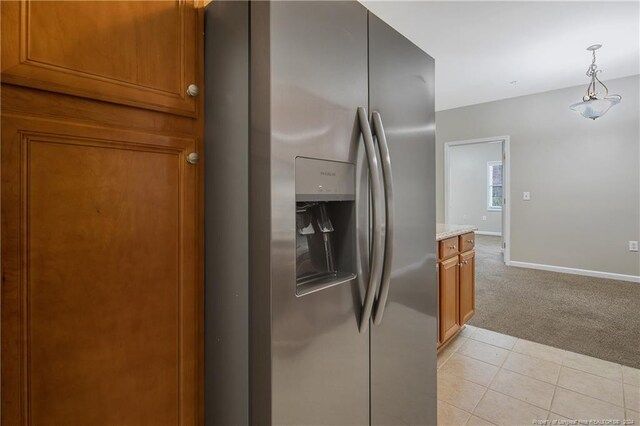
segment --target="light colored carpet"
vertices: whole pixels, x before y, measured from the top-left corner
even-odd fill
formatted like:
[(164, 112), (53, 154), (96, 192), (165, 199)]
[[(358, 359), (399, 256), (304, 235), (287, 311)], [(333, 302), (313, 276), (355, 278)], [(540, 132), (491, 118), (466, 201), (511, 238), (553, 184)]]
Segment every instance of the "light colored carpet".
[(633, 367), (640, 368), (640, 284), (620, 281), (505, 266), (502, 260), (499, 237), (476, 235), (476, 313), (469, 323), (475, 326)]

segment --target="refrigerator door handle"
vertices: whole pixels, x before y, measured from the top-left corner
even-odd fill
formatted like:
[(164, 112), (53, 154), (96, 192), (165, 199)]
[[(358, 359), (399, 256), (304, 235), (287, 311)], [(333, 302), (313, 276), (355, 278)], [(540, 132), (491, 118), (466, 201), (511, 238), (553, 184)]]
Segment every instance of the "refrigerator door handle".
[(371, 267), (369, 277), (369, 281), (366, 292), (362, 309), (359, 328), (360, 333), (366, 333), (370, 320), (376, 292), (378, 284), (381, 279), (383, 258), (384, 254), (382, 240), (382, 216), (379, 205), (379, 201), (382, 195), (382, 190), (379, 179), (379, 167), (377, 155), (377, 151), (374, 144), (373, 136), (365, 107), (358, 107), (358, 116), (360, 128), (363, 138), (369, 171), (371, 188), (371, 197), (373, 230), (372, 241)]
[(386, 228), (383, 269), (380, 291), (375, 307), (373, 317), (373, 323), (377, 325), (381, 323), (385, 310), (389, 292), (393, 257), (394, 215), (394, 206), (393, 183), (390, 155), (381, 116), (378, 111), (373, 111), (372, 115), (373, 125), (380, 152), (383, 180), (384, 181)]

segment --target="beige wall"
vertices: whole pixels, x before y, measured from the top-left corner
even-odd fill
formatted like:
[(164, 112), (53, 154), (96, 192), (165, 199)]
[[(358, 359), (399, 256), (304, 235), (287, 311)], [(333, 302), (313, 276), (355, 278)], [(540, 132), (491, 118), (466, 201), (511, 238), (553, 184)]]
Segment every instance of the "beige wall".
[[(586, 85), (438, 112), (436, 116), (436, 144), (437, 221), (443, 221), (444, 211), (443, 188), (443, 146), (444, 142), (507, 135), (511, 138), (511, 235), (511, 260), (517, 261), (640, 276), (640, 257), (638, 252), (628, 252), (628, 240), (640, 240), (640, 110), (639, 105), (640, 75), (607, 81), (610, 91), (623, 95), (623, 102), (595, 121), (585, 119), (567, 107), (581, 98)], [(531, 201), (522, 201), (523, 190), (531, 192)]]
[(487, 211), (487, 194), (488, 190), (487, 173), (487, 161), (500, 161), (502, 157), (502, 142), (496, 143), (483, 143), (451, 146), (449, 150), (449, 222), (455, 224), (467, 224), (476, 226), (481, 231), (496, 233), (501, 233), (502, 215), (500, 211)]

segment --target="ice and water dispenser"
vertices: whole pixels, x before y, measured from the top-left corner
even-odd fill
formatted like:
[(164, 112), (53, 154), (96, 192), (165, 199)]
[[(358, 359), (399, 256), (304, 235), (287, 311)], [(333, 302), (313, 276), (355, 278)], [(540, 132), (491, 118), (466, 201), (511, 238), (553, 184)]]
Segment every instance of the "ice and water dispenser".
[(296, 213), (296, 296), (302, 296), (353, 280), (356, 276), (355, 262), (356, 258), (355, 189), (355, 165), (348, 163), (297, 157), (295, 165)]

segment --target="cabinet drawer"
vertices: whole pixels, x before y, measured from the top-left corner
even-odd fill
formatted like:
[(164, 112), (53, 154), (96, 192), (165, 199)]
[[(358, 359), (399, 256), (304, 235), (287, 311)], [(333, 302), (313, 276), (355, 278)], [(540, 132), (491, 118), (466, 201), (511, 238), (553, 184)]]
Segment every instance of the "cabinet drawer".
[(476, 233), (473, 232), (465, 234), (459, 236), (459, 242), (460, 252), (463, 252), (471, 250), (475, 247), (475, 234)]
[(458, 254), (459, 249), (458, 236), (439, 241), (439, 259), (446, 259), (454, 255)]

